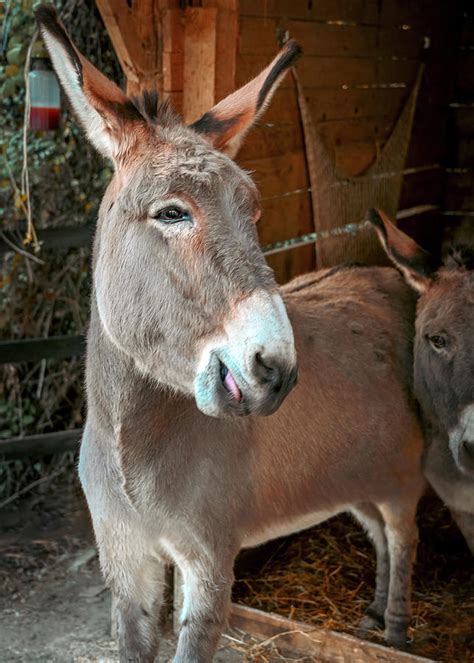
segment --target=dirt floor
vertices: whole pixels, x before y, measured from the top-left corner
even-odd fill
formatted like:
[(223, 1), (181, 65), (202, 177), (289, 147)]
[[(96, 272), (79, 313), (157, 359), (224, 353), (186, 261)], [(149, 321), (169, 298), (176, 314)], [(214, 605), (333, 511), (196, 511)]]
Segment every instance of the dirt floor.
[[(110, 637), (110, 594), (103, 585), (95, 550), (84, 510), (77, 504), (68, 510), (61, 508), (28, 515), (25, 510), (3, 513), (0, 544), (0, 663), (34, 662), (65, 663), (114, 662), (118, 660), (116, 642)], [(216, 660), (220, 663), (236, 663), (243, 660), (243, 654), (236, 649), (230, 635), (223, 639)], [(164, 639), (160, 652), (160, 661), (171, 662), (174, 645), (172, 639)]]
[[(11, 503), (0, 514), (0, 663), (33, 662), (76, 663), (117, 661), (116, 643), (110, 638), (110, 596), (103, 586), (86, 510), (74, 480), (65, 486), (56, 485), (45, 493), (33, 493)], [(363, 534), (346, 516), (308, 532), (243, 555), (236, 567), (235, 601), (328, 628), (353, 633), (373, 590), (373, 553)], [(472, 558), (446, 512), (436, 503), (436, 522), (421, 518), (421, 541), (414, 585), (413, 652), (445, 663), (473, 663), (474, 595)], [(241, 633), (229, 632), (223, 639), (217, 659), (220, 663), (241, 661), (266, 662), (288, 660), (260, 648)], [(164, 641), (159, 661), (171, 661), (173, 641)], [(431, 501), (422, 510), (431, 509)]]

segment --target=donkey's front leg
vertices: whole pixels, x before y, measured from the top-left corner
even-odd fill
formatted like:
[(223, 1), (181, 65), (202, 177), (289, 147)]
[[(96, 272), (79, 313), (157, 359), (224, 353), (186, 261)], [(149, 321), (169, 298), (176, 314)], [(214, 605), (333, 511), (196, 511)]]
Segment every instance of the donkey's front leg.
[(416, 500), (409, 504), (386, 504), (378, 506), (385, 521), (385, 528), (390, 559), (390, 579), (388, 600), (385, 615), (385, 639), (388, 644), (401, 648), (407, 647), (407, 630), (411, 617), (411, 579), (413, 562), (415, 557), (418, 538), (418, 532), (416, 524)]
[(181, 614), (181, 624), (177, 648), (173, 663), (210, 663), (216, 650), (221, 634), (226, 626), (230, 606), (231, 592), (233, 581), (233, 568), (234, 556), (221, 559), (217, 554), (215, 558), (202, 558), (179, 565), (183, 578), (183, 604)]

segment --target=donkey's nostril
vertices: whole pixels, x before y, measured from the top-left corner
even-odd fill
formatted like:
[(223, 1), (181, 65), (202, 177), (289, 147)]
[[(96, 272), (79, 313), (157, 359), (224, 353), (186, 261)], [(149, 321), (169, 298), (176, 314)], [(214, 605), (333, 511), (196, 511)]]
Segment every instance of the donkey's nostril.
[(254, 373), (261, 384), (267, 385), (273, 393), (279, 393), (288, 382), (287, 378), (288, 370), (279, 360), (274, 357), (265, 357), (259, 352), (255, 354), (254, 365)]

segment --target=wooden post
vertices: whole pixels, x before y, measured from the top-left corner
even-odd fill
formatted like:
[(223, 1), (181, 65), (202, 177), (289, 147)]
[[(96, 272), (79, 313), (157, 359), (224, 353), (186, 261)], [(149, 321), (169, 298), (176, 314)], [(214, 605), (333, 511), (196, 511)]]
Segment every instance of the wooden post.
[(162, 93), (163, 87), (162, 54), (161, 22), (160, 3), (154, 0), (136, 0), (130, 4), (121, 0), (95, 0), (114, 47), (127, 80), (127, 94), (131, 95), (136, 94), (146, 89), (155, 89)]
[(132, 95), (147, 89), (155, 89), (171, 101), (176, 110), (182, 113), (186, 122), (191, 122), (197, 119), (219, 100), (234, 91), (238, 28), (238, 15), (237, 0), (202, 0), (202, 6), (180, 9), (176, 0), (134, 0), (130, 7), (124, 0), (95, 0), (109, 34), (127, 80), (127, 94)]
[(235, 68), (237, 49), (238, 15), (236, 0), (206, 0), (201, 7), (188, 7), (184, 13), (183, 76), (183, 100), (182, 111), (185, 122), (190, 123), (196, 120), (222, 98), (234, 91), (235, 81)]

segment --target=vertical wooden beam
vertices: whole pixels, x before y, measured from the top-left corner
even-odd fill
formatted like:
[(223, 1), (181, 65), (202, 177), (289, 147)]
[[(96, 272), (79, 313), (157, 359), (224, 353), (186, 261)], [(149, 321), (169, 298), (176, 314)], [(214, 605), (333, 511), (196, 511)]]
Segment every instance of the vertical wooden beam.
[(186, 122), (191, 122), (197, 119), (217, 102), (234, 90), (238, 32), (238, 0), (201, 0), (200, 6), (181, 9), (179, 0), (95, 0), (99, 9), (126, 77), (128, 94), (136, 94), (146, 89), (156, 89), (171, 101), (176, 110), (182, 113)]
[(156, 0), (135, 0), (129, 3), (122, 0), (95, 0), (127, 80), (127, 94), (136, 94), (146, 89), (157, 89), (160, 93), (163, 88), (161, 23), (160, 18), (160, 6)]
[(184, 12), (183, 77), (183, 114), (185, 122), (189, 123), (197, 119), (219, 100), (235, 90), (235, 68), (237, 49), (238, 17), (236, 0), (203, 0), (203, 7), (188, 7)]
[(197, 119), (214, 105), (215, 96), (217, 12), (217, 8), (188, 7), (185, 12), (184, 55), (183, 102), (183, 114), (185, 122), (189, 123)]

